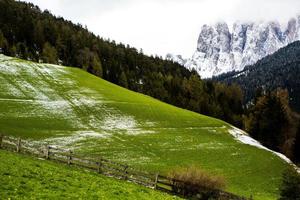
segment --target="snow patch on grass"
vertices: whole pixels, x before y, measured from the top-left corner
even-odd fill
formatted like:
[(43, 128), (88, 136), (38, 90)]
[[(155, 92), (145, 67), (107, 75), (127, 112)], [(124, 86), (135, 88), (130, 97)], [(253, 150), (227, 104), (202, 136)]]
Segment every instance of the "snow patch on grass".
[(256, 140), (252, 138), (245, 132), (237, 128), (232, 126), (232, 128), (228, 130), (231, 135), (237, 140), (245, 144), (246, 144), (257, 147), (258, 148), (263, 149), (267, 151), (271, 152), (279, 157), (286, 162), (290, 164), (300, 173), (300, 168), (299, 168), (288, 158), (284, 155), (280, 153), (273, 151), (264, 146), (259, 142)]
[(68, 73), (65, 69), (64, 67), (56, 66), (58, 65), (44, 64), (38, 64), (39, 68), (39, 70), (40, 72), (53, 78), (54, 77), (56, 77), (60, 75), (66, 74)]
[(72, 98), (72, 103), (79, 107), (82, 106), (88, 106), (90, 107), (98, 105), (96, 104), (100, 104), (103, 102), (99, 100), (95, 100), (91, 98), (88, 98), (83, 96), (80, 98)]
[(26, 81), (22, 80), (17, 80), (19, 81), (16, 81), (19, 86), (20, 86), (23, 91), (25, 90), (27, 94), (30, 94), (30, 96), (33, 96), (31, 97), (37, 100), (49, 100), (49, 98), (42, 92), (37, 89), (30, 83)]
[(223, 126), (221, 127), (216, 127), (210, 126), (206, 127), (202, 126), (203, 127), (188, 127), (184, 129), (191, 130), (198, 130), (196, 129), (203, 130), (207, 130), (212, 132), (216, 132), (216, 129), (219, 128), (223, 128)]
[(126, 132), (126, 134), (131, 135), (148, 134), (150, 134), (157, 133), (153, 130), (145, 130), (138, 128), (135, 129), (128, 129)]
[(133, 116), (114, 115), (110, 115), (110, 116), (105, 117), (103, 125), (101, 127), (102, 129), (107, 130), (112, 130), (119, 129), (123, 130), (134, 129), (137, 127), (137, 123)]
[(48, 144), (51, 146), (59, 148), (64, 148), (72, 146), (72, 147), (76, 146), (74, 144), (82, 141), (88, 139), (93, 139), (98, 138), (96, 139), (102, 138), (106, 138), (109, 136), (108, 134), (104, 132), (102, 133), (89, 130), (85, 130), (87, 131), (76, 131), (75, 134), (68, 136), (58, 137), (46, 139), (38, 142), (39, 143)]
[(56, 112), (57, 112), (56, 110), (61, 110), (59, 111), (65, 110), (69, 108), (70, 108), (70, 106), (68, 102), (64, 100), (59, 100), (57, 101), (39, 101), (39, 102), (45, 109), (50, 110), (54, 110)]
[(145, 123), (144, 121), (145, 126), (150, 127), (156, 127), (157, 125), (157, 123), (155, 122), (150, 121), (146, 121)]
[(4, 64), (5, 63), (0, 63), (0, 73), (6, 74), (10, 74), (13, 75), (18, 73), (18, 69), (17, 68), (10, 65)]
[[(131, 135), (148, 134), (155, 133), (155, 131), (153, 130), (146, 130), (142, 128), (140, 123), (137, 122), (133, 116), (130, 116), (118, 114), (111, 114), (107, 116), (106, 116), (104, 120), (104, 122), (101, 126), (102, 129), (106, 131), (115, 132), (122, 132), (126, 134)], [(155, 124), (148, 121), (146, 122), (145, 123), (149, 126), (153, 125)]]
[(6, 80), (5, 78), (1, 77), (1, 73), (0, 76), (0, 80), (1, 84), (0, 89), (2, 95), (6, 96), (10, 96), (16, 98), (24, 98), (25, 96), (16, 86), (11, 83), (7, 81)]
[(203, 143), (192, 146), (192, 148), (190, 148), (191, 150), (194, 149), (223, 149), (227, 147), (223, 145), (225, 144), (218, 142), (205, 142), (207, 143)]

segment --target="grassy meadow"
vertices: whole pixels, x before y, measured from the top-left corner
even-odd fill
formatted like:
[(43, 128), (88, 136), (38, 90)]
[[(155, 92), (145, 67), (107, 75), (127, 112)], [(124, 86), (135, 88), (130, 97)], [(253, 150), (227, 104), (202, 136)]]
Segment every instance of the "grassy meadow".
[(134, 199), (138, 200), (143, 199), (179, 199), (179, 198), (131, 183), (126, 182), (103, 176), (89, 171), (52, 162), (38, 159), (1, 150), (0, 151), (0, 183), (6, 183), (0, 185), (0, 195), (1, 199), (83, 199)]
[[(140, 169), (165, 174), (174, 167), (196, 165), (211, 173), (224, 176), (227, 182), (227, 191), (248, 197), (252, 195), (256, 200), (272, 200), (278, 198), (282, 172), (289, 166), (286, 162), (271, 152), (239, 142), (228, 132), (233, 128), (223, 121), (178, 108), (159, 101), (147, 96), (127, 90), (85, 72), (76, 68), (34, 63), (0, 55), (0, 131), (5, 134), (33, 141), (36, 145), (49, 144), (72, 149), (79, 154), (97, 157), (101, 156), (118, 162), (125, 163)], [(160, 194), (150, 192), (153, 198), (165, 198)], [(138, 188), (131, 188), (129, 193), (133, 193), (144, 189)], [(1, 152), (0, 160), (5, 159), (5, 153)], [(74, 183), (74, 191), (77, 185), (81, 181)], [(101, 195), (106, 195), (105, 191), (100, 191)], [(10, 180), (2, 178), (1, 182)], [(35, 160), (36, 165), (39, 165), (39, 161)], [(78, 173), (84, 176), (81, 172), (75, 171)], [(90, 172), (87, 176), (93, 176)], [(2, 187), (0, 194), (4, 192)], [(19, 157), (14, 159), (23, 160)], [(52, 165), (51, 169), (57, 168)]]

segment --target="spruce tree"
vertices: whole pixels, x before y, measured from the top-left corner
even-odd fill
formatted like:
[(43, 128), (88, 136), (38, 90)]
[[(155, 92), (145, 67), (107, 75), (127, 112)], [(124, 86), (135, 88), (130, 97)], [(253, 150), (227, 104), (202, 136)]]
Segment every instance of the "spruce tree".
[(52, 47), (50, 43), (46, 42), (43, 47), (42, 56), (42, 58), (43, 62), (48, 63), (57, 64), (58, 59), (57, 55), (57, 51), (56, 50), (53, 46)]
[(94, 57), (93, 55), (91, 63), (92, 69), (92, 73), (99, 77), (102, 77), (103, 75), (103, 71), (101, 62), (98, 56), (96, 55), (98, 54), (94, 54)]
[(128, 88), (128, 82), (127, 77), (124, 71), (122, 71), (120, 76), (119, 79), (119, 84), (124, 87), (127, 88)]
[(300, 120), (298, 126), (298, 127), (296, 135), (296, 137), (294, 145), (294, 159), (296, 163), (300, 164)]
[(5, 53), (3, 54), (7, 53), (8, 49), (8, 43), (1, 30), (0, 31), (0, 53)]

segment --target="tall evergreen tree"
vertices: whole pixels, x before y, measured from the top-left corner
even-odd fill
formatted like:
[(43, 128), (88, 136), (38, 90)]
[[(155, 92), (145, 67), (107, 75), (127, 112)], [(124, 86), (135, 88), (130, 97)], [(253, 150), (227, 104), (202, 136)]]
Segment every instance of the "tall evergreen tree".
[(99, 77), (103, 77), (103, 71), (101, 62), (98, 56), (96, 55), (98, 54), (93, 54), (92, 58), (91, 59), (91, 66), (92, 70), (91, 73), (92, 73)]
[(295, 140), (294, 147), (294, 159), (296, 163), (300, 164), (300, 120), (298, 126), (298, 127)]
[(8, 43), (1, 30), (0, 31), (0, 53), (8, 53)]
[(42, 54), (42, 58), (43, 62), (50, 63), (58, 64), (57, 63), (58, 60), (57, 53), (56, 49), (52, 46), (51, 45), (50, 43), (46, 42), (43, 47)]
[(126, 88), (128, 88), (128, 82), (126, 74), (125, 74), (123, 70), (122, 72), (119, 79), (119, 84), (122, 86)]
[(293, 125), (291, 122), (291, 117), (292, 113), (289, 107), (288, 103), (288, 99), (289, 99), (287, 90), (278, 89), (277, 91), (267, 93), (267, 94), (259, 98), (254, 106), (250, 108), (250, 112), (248, 116), (245, 121), (245, 128), (250, 134), (252, 136), (266, 146), (274, 150), (279, 151), (285, 153), (293, 147), (286, 149), (284, 148), (285, 142), (295, 135), (294, 134), (290, 134), (289, 131)]

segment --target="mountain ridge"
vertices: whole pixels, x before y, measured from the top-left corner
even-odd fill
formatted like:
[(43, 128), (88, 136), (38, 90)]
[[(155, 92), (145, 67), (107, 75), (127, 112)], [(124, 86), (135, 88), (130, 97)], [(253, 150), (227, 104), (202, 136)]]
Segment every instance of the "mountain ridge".
[(187, 59), (184, 59), (180, 56), (168, 54), (166, 58), (185, 66), (188, 70), (196, 70), (202, 78), (212, 78), (210, 77), (233, 71), (239, 71), (243, 70), (245, 66), (254, 64), (259, 60), (268, 55), (272, 54), (279, 49), (295, 41), (300, 40), (300, 15), (295, 18), (290, 19), (287, 23), (286, 28), (276, 21), (262, 22), (235, 22), (232, 26), (232, 30), (230, 30), (228, 24), (224, 22), (219, 22), (212, 26), (210, 25), (203, 25), (198, 38), (197, 49), (191, 58)]
[(213, 78), (213, 80), (219, 81), (227, 84), (231, 84), (235, 83), (241, 86), (244, 92), (245, 99), (245, 103), (249, 103), (255, 96), (255, 89), (261, 88), (268, 91), (273, 90), (279, 87), (289, 90), (290, 99), (290, 103), (292, 107), (295, 111), (300, 112), (300, 95), (299, 97), (300, 91), (299, 89), (300, 87), (299, 77), (300, 73), (300, 40), (292, 43), (287, 46), (280, 49), (273, 54), (265, 57), (257, 62), (256, 64), (247, 66), (241, 71), (234, 71), (227, 73), (223, 74)]

